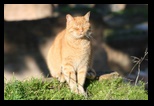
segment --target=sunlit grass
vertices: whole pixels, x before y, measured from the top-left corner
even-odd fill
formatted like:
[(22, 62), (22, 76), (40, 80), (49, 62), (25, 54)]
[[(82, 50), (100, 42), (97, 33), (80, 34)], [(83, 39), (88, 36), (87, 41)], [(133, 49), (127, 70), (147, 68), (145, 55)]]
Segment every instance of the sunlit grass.
[(67, 84), (65, 83), (61, 83), (55, 79), (53, 79), (50, 81), (42, 82), (42, 80), (41, 79), (37, 79), (33, 78), (30, 80), (22, 81), (14, 80), (9, 82), (5, 85), (4, 94), (4, 99), (7, 100), (148, 100), (148, 95), (144, 89), (144, 85), (142, 83), (141, 85), (143, 86), (133, 86), (128, 83), (124, 83), (122, 79), (123, 78), (112, 78), (114, 79), (100, 81), (96, 80), (92, 81), (90, 80), (86, 81), (86, 85), (87, 87), (86, 89), (87, 95), (86, 97), (82, 95), (78, 95), (71, 92)]

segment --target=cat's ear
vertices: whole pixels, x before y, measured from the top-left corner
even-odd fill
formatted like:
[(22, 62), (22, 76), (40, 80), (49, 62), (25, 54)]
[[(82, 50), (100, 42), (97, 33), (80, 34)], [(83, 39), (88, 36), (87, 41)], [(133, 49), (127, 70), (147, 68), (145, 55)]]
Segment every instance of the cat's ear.
[(75, 19), (69, 14), (66, 15), (67, 22), (69, 22)]
[(86, 13), (84, 17), (85, 17), (86, 21), (89, 21), (90, 14), (90, 10), (88, 13)]

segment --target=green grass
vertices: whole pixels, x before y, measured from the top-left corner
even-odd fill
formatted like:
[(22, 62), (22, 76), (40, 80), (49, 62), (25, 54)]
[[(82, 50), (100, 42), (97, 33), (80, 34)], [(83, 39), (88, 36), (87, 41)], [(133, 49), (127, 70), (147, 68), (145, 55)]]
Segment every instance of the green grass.
[(42, 82), (41, 79), (31, 78), (33, 79), (22, 81), (23, 82), (13, 79), (13, 80), (8, 82), (5, 86), (4, 93), (4, 100), (148, 100), (148, 95), (146, 91), (144, 89), (144, 84), (140, 84), (143, 86), (132, 86), (128, 83), (124, 83), (122, 79), (123, 78), (113, 78), (109, 80), (97, 81), (98, 80), (90, 81), (92, 80), (87, 80), (85, 86), (87, 86), (86, 90), (88, 95), (87, 96), (87, 97), (80, 95), (79, 95), (72, 93), (71, 92), (67, 84), (65, 83), (61, 83), (55, 79), (54, 79), (50, 81)]

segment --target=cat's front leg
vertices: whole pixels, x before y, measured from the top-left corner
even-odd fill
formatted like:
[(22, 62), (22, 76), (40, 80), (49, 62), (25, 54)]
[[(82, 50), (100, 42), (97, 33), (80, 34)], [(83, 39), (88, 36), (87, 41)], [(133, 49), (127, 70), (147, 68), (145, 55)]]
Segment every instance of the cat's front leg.
[(84, 90), (84, 86), (83, 88), (85, 82), (87, 71), (87, 67), (85, 67), (81, 68), (81, 69), (77, 71), (77, 75), (78, 85), (78, 89), (80, 94), (86, 94)]
[(65, 82), (65, 79), (63, 73), (60, 73), (58, 77), (58, 80), (61, 82)]
[(77, 86), (76, 73), (74, 69), (73, 65), (72, 65), (68, 63), (67, 63), (63, 65), (62, 73), (63, 73), (65, 79), (70, 87), (71, 91), (77, 93), (78, 95), (79, 92)]

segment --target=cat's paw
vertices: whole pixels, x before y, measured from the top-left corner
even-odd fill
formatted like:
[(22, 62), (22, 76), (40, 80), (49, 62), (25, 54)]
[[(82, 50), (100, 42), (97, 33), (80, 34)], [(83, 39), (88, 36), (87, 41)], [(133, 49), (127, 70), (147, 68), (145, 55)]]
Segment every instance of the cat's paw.
[(83, 87), (82, 86), (78, 86), (78, 94), (80, 94), (85, 95), (86, 93)]
[(89, 79), (95, 79), (96, 75), (96, 73), (94, 69), (93, 68), (89, 68), (87, 72), (86, 78)]
[(84, 89), (83, 87), (77, 87), (71, 90), (71, 91), (77, 94), (81, 94), (85, 96), (87, 95), (87, 94)]
[(62, 75), (58, 76), (58, 80), (61, 82), (65, 82), (65, 79), (63, 74), (60, 74)]
[(79, 94), (79, 89), (78, 91), (77, 85), (74, 85), (70, 87), (71, 91), (72, 92), (78, 94)]

